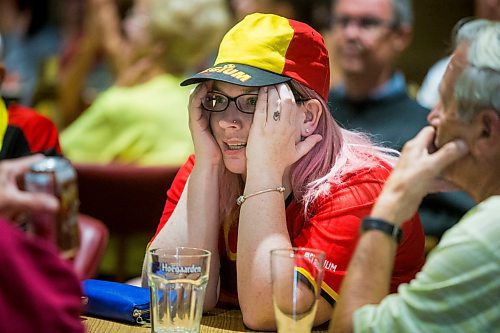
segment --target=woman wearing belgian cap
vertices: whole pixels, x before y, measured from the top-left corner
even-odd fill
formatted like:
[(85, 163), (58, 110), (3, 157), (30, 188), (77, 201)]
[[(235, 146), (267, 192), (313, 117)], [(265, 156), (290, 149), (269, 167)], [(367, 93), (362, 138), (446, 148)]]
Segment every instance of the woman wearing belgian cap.
[[(186, 246), (204, 248), (212, 251), (210, 278), (205, 301), (205, 309), (224, 304), (240, 305), (245, 325), (258, 330), (276, 329), (271, 292), (270, 251), (277, 248), (304, 247), (321, 249), (326, 252), (325, 271), (315, 325), (326, 322), (331, 316), (341, 281), (358, 238), (362, 218), (368, 214), (390, 172), (394, 158), (386, 149), (374, 146), (364, 135), (342, 129), (331, 116), (326, 103), (329, 86), (329, 58), (322, 36), (306, 24), (270, 14), (251, 14), (234, 26), (225, 36), (221, 43), (215, 65), (183, 81), (183, 85), (199, 83), (191, 94), (189, 104), (190, 126), (195, 152), (180, 170), (170, 189), (162, 218), (150, 247)], [(417, 215), (404, 225), (390, 290), (394, 292), (399, 284), (411, 280), (424, 262), (423, 246), (425, 238)]]

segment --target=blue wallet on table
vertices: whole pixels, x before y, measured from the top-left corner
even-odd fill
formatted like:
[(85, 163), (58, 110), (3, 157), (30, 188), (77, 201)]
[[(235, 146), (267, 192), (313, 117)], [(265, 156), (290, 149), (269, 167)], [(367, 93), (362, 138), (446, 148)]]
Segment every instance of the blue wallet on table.
[(142, 324), (150, 321), (150, 294), (148, 288), (143, 288), (122, 283), (100, 280), (89, 279), (82, 282), (84, 294), (88, 299), (85, 312), (87, 314), (110, 319)]

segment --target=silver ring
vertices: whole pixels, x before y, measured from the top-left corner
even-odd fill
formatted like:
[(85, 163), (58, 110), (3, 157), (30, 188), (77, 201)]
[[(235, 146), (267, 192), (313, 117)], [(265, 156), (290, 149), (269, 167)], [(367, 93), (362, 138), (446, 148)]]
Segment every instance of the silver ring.
[(233, 120), (233, 123), (236, 124), (238, 122), (235, 120)]
[(280, 117), (281, 113), (279, 109), (275, 110), (273, 114), (273, 118), (275, 121), (279, 121), (280, 119)]

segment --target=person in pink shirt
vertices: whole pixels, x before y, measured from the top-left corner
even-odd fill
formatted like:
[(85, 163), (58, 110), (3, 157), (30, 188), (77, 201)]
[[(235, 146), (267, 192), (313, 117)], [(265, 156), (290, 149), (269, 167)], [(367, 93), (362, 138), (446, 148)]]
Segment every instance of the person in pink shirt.
[(5, 333), (31, 332), (42, 333), (83, 333), (85, 330), (80, 318), (82, 307), (81, 297), (82, 293), (79, 281), (70, 264), (59, 258), (56, 248), (48, 243), (29, 237), (16, 226), (16, 219), (22, 214), (27, 212), (48, 211), (58, 210), (58, 202), (54, 197), (40, 193), (32, 193), (21, 191), (17, 185), (17, 180), (29, 167), (33, 163), (43, 158), (42, 154), (16, 159), (0, 161), (0, 265), (1, 269), (0, 274), (0, 332)]

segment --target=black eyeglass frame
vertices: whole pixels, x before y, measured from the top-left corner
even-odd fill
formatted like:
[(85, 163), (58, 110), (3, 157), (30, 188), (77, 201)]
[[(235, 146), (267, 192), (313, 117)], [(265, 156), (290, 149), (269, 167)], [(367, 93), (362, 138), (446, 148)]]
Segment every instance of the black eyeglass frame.
[[(241, 97), (244, 96), (256, 96), (257, 98), (258, 94), (256, 93), (246, 93), (233, 97), (228, 96), (220, 92), (216, 91), (209, 91), (206, 96), (203, 97), (202, 102), (202, 107), (206, 110), (210, 112), (224, 112), (229, 106), (232, 101), (235, 105), (238, 110), (243, 113), (248, 114), (254, 114), (255, 111), (255, 107), (253, 112), (249, 112), (242, 110), (238, 104), (237, 100)], [(223, 97), (227, 99), (228, 102), (224, 108), (220, 110), (211, 110), (207, 108), (204, 104), (205, 99), (208, 95), (209, 94), (215, 94)]]
[[(249, 93), (241, 94), (237, 96), (233, 97), (228, 96), (220, 92), (216, 91), (209, 91), (206, 96), (203, 97), (201, 105), (206, 111), (213, 112), (224, 112), (229, 106), (232, 101), (235, 105), (238, 110), (243, 113), (248, 114), (254, 114), (255, 112), (255, 107), (253, 112), (248, 112), (241, 109), (237, 102), (238, 98), (242, 96), (258, 96), (258, 94), (256, 93)], [(219, 110), (211, 110), (206, 107), (203, 102), (207, 96), (209, 94), (216, 94), (224, 97), (228, 100), (227, 104), (223, 109)], [(295, 102), (297, 104), (302, 103), (311, 99), (312, 98), (304, 98), (297, 95), (299, 94), (292, 89), (292, 92), (294, 96)]]

